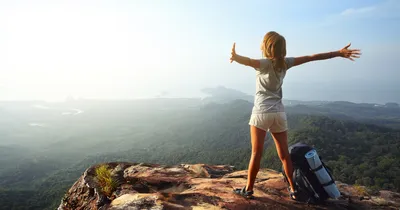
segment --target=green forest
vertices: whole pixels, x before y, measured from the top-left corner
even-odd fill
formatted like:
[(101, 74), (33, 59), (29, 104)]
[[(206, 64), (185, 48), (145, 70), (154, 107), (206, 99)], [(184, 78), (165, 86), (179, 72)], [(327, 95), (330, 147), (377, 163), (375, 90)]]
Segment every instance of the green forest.
[[(32, 109), (32, 103), (0, 104), (0, 124), (0, 136), (3, 140), (0, 144), (0, 209), (53, 209), (57, 207), (65, 193), (84, 171), (88, 167), (96, 163), (120, 161), (158, 163), (163, 164), (200, 163), (233, 165), (238, 170), (246, 170), (250, 155), (250, 139), (248, 122), (251, 112), (252, 104), (244, 100), (235, 100), (224, 103), (203, 103), (196, 99), (151, 99), (135, 101), (80, 101), (57, 104), (41, 104), (49, 109)], [(400, 125), (400, 108), (340, 102), (317, 104), (318, 105), (302, 104), (287, 107), (289, 129), (289, 143), (303, 142), (315, 147), (326, 164), (333, 169), (333, 175), (336, 180), (350, 184), (364, 185), (374, 190), (386, 189), (400, 192)], [(281, 171), (281, 164), (277, 156), (272, 139), (268, 135), (261, 166)], [(71, 107), (82, 109), (83, 113), (76, 115), (60, 115)], [(32, 122), (40, 122), (44, 126), (28, 126)]]

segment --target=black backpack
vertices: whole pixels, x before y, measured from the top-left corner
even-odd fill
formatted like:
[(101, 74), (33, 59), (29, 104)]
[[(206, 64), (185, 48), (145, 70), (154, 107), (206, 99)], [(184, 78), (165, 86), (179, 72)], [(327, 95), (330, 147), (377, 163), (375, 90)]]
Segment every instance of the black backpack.
[[(313, 204), (318, 204), (322, 203), (330, 197), (326, 192), (316, 176), (309, 166), (307, 161), (305, 157), (305, 154), (314, 148), (308, 145), (301, 143), (297, 143), (289, 146), (289, 153), (291, 157), (293, 164), (293, 180), (295, 184), (297, 192), (296, 200), (302, 202)], [(320, 156), (319, 156), (322, 164), (325, 168), (332, 179), (330, 183), (334, 182), (330, 168), (325, 165)], [(282, 173), (284, 177), (286, 182), (288, 183), (287, 177), (284, 171), (282, 165)]]

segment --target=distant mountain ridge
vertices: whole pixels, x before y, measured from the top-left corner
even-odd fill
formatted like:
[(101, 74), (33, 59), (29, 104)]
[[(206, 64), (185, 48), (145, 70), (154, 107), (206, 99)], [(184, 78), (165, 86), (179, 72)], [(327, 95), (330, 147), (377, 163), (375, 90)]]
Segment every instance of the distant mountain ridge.
[(217, 86), (219, 87), (209, 88), (205, 88), (201, 90), (204, 93), (209, 95), (209, 96), (202, 99), (203, 103), (228, 103), (234, 100), (239, 100), (237, 99), (245, 100), (251, 102), (255, 101), (254, 100), (254, 96), (250, 95), (247, 94), (240, 91), (222, 86)]
[[(205, 88), (204, 87), (201, 91), (209, 96), (202, 98), (203, 102), (208, 103), (228, 103), (238, 99), (247, 101), (253, 103), (254, 99), (254, 95), (247, 94), (241, 91), (234, 89), (221, 86)], [(315, 100), (313, 101), (297, 100), (293, 100), (284, 98), (283, 103), (288, 106), (301, 105), (322, 105), (327, 104), (348, 105), (371, 106), (386, 107), (395, 108), (399, 107), (399, 104), (394, 102), (387, 102), (383, 104), (371, 103), (359, 103), (344, 101), (319, 101)]]

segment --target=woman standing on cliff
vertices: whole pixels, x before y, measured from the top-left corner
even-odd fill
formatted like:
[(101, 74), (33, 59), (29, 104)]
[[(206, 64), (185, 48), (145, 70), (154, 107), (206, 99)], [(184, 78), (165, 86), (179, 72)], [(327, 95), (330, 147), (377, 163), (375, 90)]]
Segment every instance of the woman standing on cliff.
[(288, 69), (311, 61), (323, 60), (338, 57), (342, 57), (354, 61), (354, 58), (359, 58), (360, 50), (348, 49), (350, 44), (337, 51), (299, 57), (286, 57), (286, 43), (285, 38), (276, 32), (270, 31), (265, 35), (261, 45), (263, 59), (253, 59), (236, 54), (234, 42), (231, 54), (230, 62), (235, 61), (240, 64), (252, 67), (256, 70), (256, 91), (254, 105), (249, 123), (250, 127), (252, 150), (251, 158), (249, 163), (247, 185), (241, 189), (234, 190), (234, 192), (247, 198), (252, 197), (255, 179), (259, 170), (265, 137), (268, 130), (271, 133), (274, 140), (278, 155), (284, 167), (285, 172), (288, 176), (289, 188), (289, 194), (293, 200), (296, 195), (296, 189), (291, 174), (293, 174), (292, 162), (288, 150), (287, 130), (288, 130), (286, 115), (282, 101), (282, 88), (283, 80)]

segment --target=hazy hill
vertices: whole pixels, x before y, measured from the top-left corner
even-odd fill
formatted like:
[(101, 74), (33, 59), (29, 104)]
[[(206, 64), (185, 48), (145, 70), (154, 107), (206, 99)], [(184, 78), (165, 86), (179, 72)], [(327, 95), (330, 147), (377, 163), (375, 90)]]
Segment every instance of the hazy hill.
[[(57, 205), (64, 193), (86, 168), (99, 162), (121, 161), (138, 162), (148, 162), (164, 164), (191, 163), (224, 164), (234, 165), (239, 169), (246, 169), (250, 154), (249, 130), (248, 122), (253, 104), (245, 100), (231, 100), (224, 103), (202, 103), (201, 99), (158, 99), (124, 101), (107, 101), (77, 100), (64, 103), (26, 102), (10, 103), (0, 103), (0, 134), (1, 138), (0, 145), (1, 154), (0, 167), (0, 203), (9, 202), (21, 209), (43, 209), (43, 207)], [(339, 102), (313, 103), (309, 105), (300, 104), (287, 107), (290, 130), (290, 141), (304, 141), (316, 146), (324, 158), (334, 169), (339, 180), (351, 184), (357, 183), (383, 189), (399, 190), (398, 170), (399, 154), (399, 108), (392, 106)], [(265, 144), (266, 150), (261, 166), (276, 169), (281, 168), (270, 139)]]

